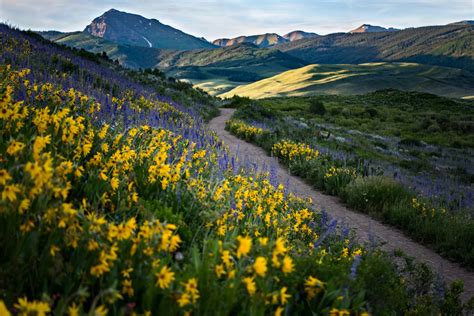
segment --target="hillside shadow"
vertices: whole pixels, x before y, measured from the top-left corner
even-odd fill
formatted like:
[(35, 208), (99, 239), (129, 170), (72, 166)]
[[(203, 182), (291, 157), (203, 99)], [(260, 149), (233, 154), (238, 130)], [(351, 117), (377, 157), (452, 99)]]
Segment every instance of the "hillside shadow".
[(448, 67), (459, 68), (470, 72), (474, 72), (474, 59), (467, 57), (456, 57), (436, 55), (418, 55), (420, 56), (415, 56), (398, 60), (396, 61), (413, 62), (424, 64), (443, 66)]

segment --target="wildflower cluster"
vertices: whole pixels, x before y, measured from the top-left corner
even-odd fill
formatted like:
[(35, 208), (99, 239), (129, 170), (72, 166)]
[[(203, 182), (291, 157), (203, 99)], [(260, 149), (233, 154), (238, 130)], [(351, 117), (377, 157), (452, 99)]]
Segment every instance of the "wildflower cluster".
[(446, 209), (444, 208), (436, 208), (427, 204), (427, 203), (423, 202), (416, 198), (412, 198), (411, 203), (413, 208), (419, 212), (423, 217), (432, 217), (432, 218), (439, 215), (445, 215), (446, 213)]
[(309, 161), (307, 160), (317, 159), (319, 156), (319, 151), (318, 151), (303, 143), (299, 143), (289, 140), (281, 140), (273, 145), (272, 150), (272, 154), (286, 162), (290, 162), (298, 159)]
[[(36, 55), (49, 62), (37, 45), (35, 55), (31, 45), (21, 46), (23, 50), (10, 60), (27, 60), (32, 70), (0, 65), (0, 190), (2, 197), (0, 204), (0, 314), (41, 315), (49, 314), (90, 315), (127, 314), (205, 315), (214, 314), (231, 315), (304, 314), (363, 315), (370, 307), (366, 273), (354, 273), (354, 266), (363, 271), (365, 262), (378, 261), (379, 254), (367, 252), (338, 230), (334, 221), (329, 221), (326, 214), (312, 210), (308, 201), (286, 193), (284, 186), (270, 183), (267, 175), (236, 169), (223, 145), (201, 122), (199, 117), (121, 80), (98, 66), (78, 67), (73, 59), (62, 61), (77, 71), (73, 74), (58, 69), (44, 75), (42, 66), (35, 65)], [(15, 52), (8, 43), (0, 48), (1, 57)]]
[(226, 130), (227, 130), (241, 138), (246, 140), (247, 141), (251, 141), (255, 140), (258, 136), (263, 134), (264, 133), (264, 129), (250, 125), (240, 120), (234, 119), (233, 119), (226, 122)]
[[(1, 236), (7, 246), (2, 251), (20, 251), (26, 262), (16, 264), (16, 269), (26, 268), (27, 262), (35, 261), (37, 266), (46, 268), (24, 279), (13, 275), (8, 276), (16, 288), (10, 288), (8, 302), (17, 300), (18, 310), (35, 311), (39, 314), (55, 310), (104, 313), (114, 305), (131, 302), (141, 311), (153, 310), (173, 299), (179, 311), (190, 312), (197, 309), (204, 294), (207, 301), (222, 291), (235, 291), (242, 287), (247, 299), (238, 294), (234, 305), (247, 300), (265, 310), (281, 313), (293, 301), (299, 281), (303, 287), (306, 276), (293, 277), (301, 263), (293, 256), (305, 254), (329, 262), (338, 260), (349, 269), (351, 259), (345, 255), (343, 245), (334, 244), (330, 251), (316, 251), (314, 246), (320, 235), (320, 228), (314, 226), (319, 216), (307, 208), (307, 202), (294, 196), (285, 197), (283, 185), (274, 188), (264, 176), (254, 176), (224, 171), (225, 177), (217, 181), (210, 176), (217, 163), (219, 151), (211, 145), (204, 149), (180, 134), (144, 124), (132, 126), (125, 130), (113, 123), (95, 124), (102, 105), (92, 98), (74, 89), (65, 90), (51, 83), (32, 82), (24, 78), (30, 70), (13, 71), (9, 66), (1, 69), (1, 132), (0, 189), (2, 196), (0, 220), (2, 224)], [(169, 113), (169, 120), (193, 124), (184, 114), (160, 102), (139, 98), (137, 102), (129, 99), (131, 117), (152, 110)], [(185, 220), (169, 221), (164, 215), (174, 196), (179, 195), (182, 200), (175, 212)], [(352, 305), (349, 297), (344, 303), (329, 300), (326, 308), (350, 308), (363, 311), (363, 304)], [(62, 295), (42, 292), (52, 275), (58, 284), (52, 289)], [(216, 250), (198, 255), (188, 249), (199, 249), (200, 244)], [(28, 99), (18, 100), (19, 88), (31, 91)], [(34, 242), (39, 252), (30, 252), (22, 244)], [(207, 287), (212, 284), (212, 293), (201, 291), (201, 282)], [(203, 227), (207, 230), (207, 241), (198, 233)], [(25, 293), (25, 287), (32, 282), (36, 286)], [(13, 265), (2, 266), (2, 271), (11, 271)], [(100, 305), (91, 304), (87, 297), (93, 297)], [(112, 99), (119, 108), (124, 100)], [(39, 297), (46, 297), (45, 301), (28, 301)], [(212, 275), (203, 280), (206, 271), (212, 271)], [(201, 261), (198, 265), (189, 265), (194, 260)], [(155, 287), (148, 286), (151, 276)], [(221, 308), (232, 308), (233, 304), (227, 304)], [(316, 295), (309, 295), (316, 303)], [(176, 260), (184, 255), (188, 259)], [(319, 295), (325, 296), (322, 288)]]

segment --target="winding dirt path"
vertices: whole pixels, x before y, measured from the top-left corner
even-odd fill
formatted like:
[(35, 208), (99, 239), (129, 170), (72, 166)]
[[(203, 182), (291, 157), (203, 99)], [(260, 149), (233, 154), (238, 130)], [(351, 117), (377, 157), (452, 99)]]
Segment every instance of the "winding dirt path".
[(332, 217), (345, 224), (356, 233), (359, 242), (369, 242), (369, 235), (381, 242), (383, 250), (390, 251), (400, 249), (406, 254), (426, 263), (433, 269), (441, 273), (448, 282), (460, 279), (464, 281), (465, 290), (462, 296), (463, 301), (467, 301), (474, 293), (474, 273), (468, 271), (457, 264), (445, 259), (430, 249), (413, 241), (399, 230), (395, 228), (381, 223), (364, 214), (350, 210), (336, 197), (326, 195), (315, 189), (300, 178), (290, 175), (287, 169), (278, 163), (276, 159), (268, 156), (263, 149), (239, 139), (225, 130), (225, 122), (230, 119), (235, 109), (221, 109), (221, 114), (209, 122), (209, 126), (213, 129), (229, 148), (231, 152), (237, 155), (241, 161), (249, 161), (260, 166), (273, 166), (277, 172), (278, 182), (289, 185), (291, 191), (303, 197), (311, 197), (315, 206), (320, 209), (326, 210)]

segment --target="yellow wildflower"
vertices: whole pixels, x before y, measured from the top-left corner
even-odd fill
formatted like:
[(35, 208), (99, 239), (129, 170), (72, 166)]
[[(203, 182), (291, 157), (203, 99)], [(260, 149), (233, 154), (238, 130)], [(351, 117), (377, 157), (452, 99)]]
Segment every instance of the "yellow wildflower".
[(288, 298), (291, 298), (291, 295), (287, 294), (287, 287), (283, 287), (280, 291), (280, 299), (281, 305), (283, 305), (287, 304), (288, 300)]
[(108, 313), (108, 309), (103, 305), (101, 305), (96, 308), (95, 309), (93, 315), (94, 316), (106, 316)]
[(250, 296), (252, 296), (256, 291), (256, 286), (255, 282), (254, 282), (252, 277), (245, 277), (242, 281), (246, 286), (247, 291)]
[(253, 267), (255, 271), (256, 274), (262, 277), (264, 277), (266, 273), (267, 269), (267, 259), (263, 257), (257, 257), (253, 265)]
[(281, 316), (284, 310), (284, 308), (280, 306), (275, 310), (275, 312), (274, 316)]
[(69, 316), (79, 316), (79, 308), (74, 302), (72, 305), (68, 307), (68, 311), (67, 311)]
[(171, 282), (173, 282), (175, 273), (170, 270), (167, 266), (164, 266), (160, 271), (159, 273), (156, 273), (157, 280), (156, 285), (160, 287), (162, 289), (167, 289), (170, 285)]
[(283, 259), (282, 268), (282, 272), (285, 274), (291, 273), (293, 271), (294, 267), (292, 259), (288, 256), (285, 256)]
[(285, 246), (285, 240), (281, 237), (280, 237), (276, 240), (273, 252), (274, 256), (275, 255), (285, 254), (287, 250), (287, 249)]
[(20, 186), (16, 184), (12, 184), (5, 187), (2, 193), (2, 200), (4, 201), (9, 200), (10, 202), (14, 202), (17, 198), (17, 194), (21, 192)]
[(112, 190), (114, 190), (114, 191), (118, 189), (119, 185), (119, 181), (117, 177), (112, 177), (114, 178), (111, 178), (110, 182)]
[(0, 169), (0, 185), (4, 185), (9, 181), (12, 179), (11, 175), (9, 174), (7, 170), (3, 169)]
[(0, 300), (0, 315), (5, 316), (11, 316), (11, 314), (7, 308), (6, 307), (3, 301), (4, 300)]
[(52, 256), (54, 257), (59, 250), (60, 252), (60, 248), (55, 245), (51, 245), (50, 250), (51, 257)]
[(247, 237), (238, 236), (237, 239), (239, 243), (239, 246), (237, 250), (237, 258), (240, 258), (241, 256), (245, 256), (250, 252), (252, 245), (252, 241), (251, 237), (247, 236)]
[(25, 146), (25, 144), (21, 142), (15, 141), (11, 141), (6, 151), (9, 155), (14, 156), (20, 152), (22, 151)]
[(33, 314), (37, 316), (44, 316), (51, 311), (49, 304), (45, 302), (39, 301), (31, 301), (30, 303), (26, 297), (23, 298), (19, 298), (18, 303), (14, 304), (14, 307), (18, 310), (19, 314), (20, 315), (24, 316), (28, 315)]

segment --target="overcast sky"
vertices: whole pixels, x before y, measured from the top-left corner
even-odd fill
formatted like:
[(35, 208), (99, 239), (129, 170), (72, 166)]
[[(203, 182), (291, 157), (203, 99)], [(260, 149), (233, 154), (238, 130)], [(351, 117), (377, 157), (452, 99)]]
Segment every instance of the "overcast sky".
[(463, 20), (474, 20), (474, 0), (298, 0), (288, 1), (270, 0), (146, 0), (138, 1), (126, 0), (116, 1), (78, 0), (74, 1), (60, 0), (0, 0), (0, 20), (24, 29), (72, 31), (81, 30), (93, 19), (111, 8), (139, 14), (149, 18), (155, 18), (164, 23), (199, 37), (203, 36), (209, 40), (222, 37), (234, 37), (240, 35), (250, 35), (271, 32), (282, 34), (299, 29), (323, 34), (350, 30), (364, 23), (389, 27), (404, 28), (414, 26), (443, 24)]

